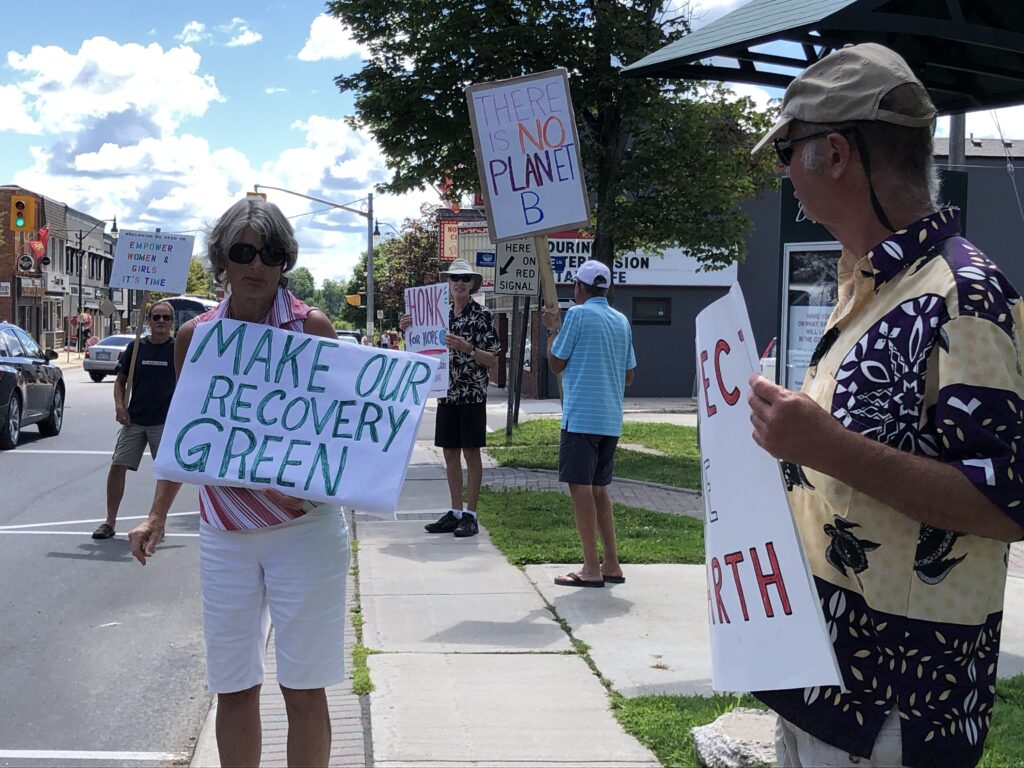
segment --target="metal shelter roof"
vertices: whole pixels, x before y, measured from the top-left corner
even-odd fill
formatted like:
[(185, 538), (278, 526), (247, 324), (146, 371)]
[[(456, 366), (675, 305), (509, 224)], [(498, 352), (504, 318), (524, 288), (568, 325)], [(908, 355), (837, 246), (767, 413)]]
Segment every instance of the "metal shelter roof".
[(940, 112), (954, 112), (1001, 107), (1024, 102), (1024, 4), (1019, 0), (754, 0), (700, 29), (626, 67), (625, 76), (742, 82), (783, 88), (805, 67), (847, 43), (879, 42), (901, 53), (923, 82)]

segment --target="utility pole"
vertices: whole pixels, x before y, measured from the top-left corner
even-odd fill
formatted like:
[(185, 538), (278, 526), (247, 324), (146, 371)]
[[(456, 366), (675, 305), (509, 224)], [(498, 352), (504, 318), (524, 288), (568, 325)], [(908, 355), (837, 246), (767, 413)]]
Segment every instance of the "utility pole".
[(367, 250), (366, 269), (367, 291), (367, 306), (366, 335), (372, 339), (374, 330), (374, 281), (373, 270), (374, 230), (373, 193), (369, 192), (366, 197), (367, 205), (366, 211), (320, 198), (273, 186), (254, 184), (254, 191), (258, 194), (260, 189), (269, 189), (282, 192), (320, 203), (356, 214), (367, 219)]

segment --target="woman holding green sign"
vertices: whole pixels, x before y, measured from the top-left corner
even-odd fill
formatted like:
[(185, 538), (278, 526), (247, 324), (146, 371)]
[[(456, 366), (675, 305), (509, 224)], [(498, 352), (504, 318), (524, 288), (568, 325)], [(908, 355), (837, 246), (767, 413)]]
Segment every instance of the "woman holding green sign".
[[(258, 490), (220, 486), (200, 486), (201, 575), (208, 687), (218, 695), (216, 730), (221, 766), (258, 765), (262, 747), (259, 699), (264, 673), (265, 642), (271, 618), (276, 632), (277, 674), (288, 713), (288, 765), (327, 766), (330, 752), (331, 734), (325, 687), (344, 681), (345, 581), (349, 564), (348, 530), (338, 506), (311, 503), (271, 489)], [(336, 339), (330, 319), (288, 292), (286, 274), (296, 265), (298, 248), (291, 225), (276, 206), (257, 198), (246, 198), (226, 210), (206, 238), (213, 277), (230, 288), (229, 295), (217, 308), (186, 323), (178, 332), (174, 363), (179, 376), (196, 325), (223, 317)], [(160, 479), (148, 519), (129, 534), (133, 554), (144, 566), (163, 536), (167, 514), (181, 484)]]

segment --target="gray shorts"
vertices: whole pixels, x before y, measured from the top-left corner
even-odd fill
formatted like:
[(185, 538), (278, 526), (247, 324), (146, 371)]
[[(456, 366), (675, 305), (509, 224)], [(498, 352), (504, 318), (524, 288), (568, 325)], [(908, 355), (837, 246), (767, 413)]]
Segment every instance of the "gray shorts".
[(611, 436), (570, 432), (562, 428), (560, 437), (559, 456), (559, 482), (581, 485), (608, 486), (612, 480), (616, 447), (619, 437)]
[(133, 471), (137, 470), (147, 444), (153, 457), (157, 457), (157, 452), (164, 428), (163, 424), (148, 426), (132, 424), (121, 428), (111, 462), (114, 465), (126, 466)]

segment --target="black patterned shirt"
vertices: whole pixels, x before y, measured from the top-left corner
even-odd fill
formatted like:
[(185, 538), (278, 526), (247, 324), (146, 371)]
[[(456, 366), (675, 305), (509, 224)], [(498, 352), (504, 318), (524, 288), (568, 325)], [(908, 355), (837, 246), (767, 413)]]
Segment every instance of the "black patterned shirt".
[[(449, 387), (447, 397), (441, 400), (448, 404), (465, 404), (487, 402), (488, 369), (474, 360), (472, 354), (449, 350)], [(449, 332), (466, 340), (481, 350), (495, 354), (501, 350), (493, 326), (491, 313), (475, 301), (471, 299), (459, 314), (455, 313), (454, 307), (450, 308), (449, 325)]]
[[(807, 468), (783, 464), (790, 500), (847, 690), (832, 686), (757, 693), (758, 697), (799, 728), (852, 755), (868, 757), (884, 718), (895, 707), (902, 718), (903, 762), (909, 766), (972, 766), (979, 760), (991, 720), (1008, 554), (1006, 543), (926, 526), (830, 477)], [(1020, 364), (1022, 321), (1020, 296), (995, 265), (960, 234), (957, 209), (939, 211), (892, 235), (859, 261), (845, 253), (839, 263), (839, 299), (804, 382), (804, 392), (851, 430), (898, 449), (936, 459), (957, 469), (989, 500), (1018, 523), (1024, 523), (1024, 385)]]

